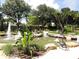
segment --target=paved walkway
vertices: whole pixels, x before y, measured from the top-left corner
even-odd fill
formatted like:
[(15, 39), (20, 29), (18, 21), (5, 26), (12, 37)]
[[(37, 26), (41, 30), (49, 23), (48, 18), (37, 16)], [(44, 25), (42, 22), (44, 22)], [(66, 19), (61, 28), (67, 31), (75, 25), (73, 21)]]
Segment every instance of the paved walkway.
[(45, 55), (39, 57), (36, 59), (78, 59), (79, 58), (79, 54), (78, 50), (79, 52), (79, 47), (74, 47), (76, 48), (69, 48), (69, 51), (65, 51), (61, 49), (53, 50), (48, 51)]

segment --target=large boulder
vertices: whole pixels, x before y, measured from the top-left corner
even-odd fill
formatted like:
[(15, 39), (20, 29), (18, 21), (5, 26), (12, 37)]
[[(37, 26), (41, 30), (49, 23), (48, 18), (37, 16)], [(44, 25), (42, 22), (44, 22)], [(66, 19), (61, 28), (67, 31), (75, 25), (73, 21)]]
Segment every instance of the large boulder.
[(66, 36), (65, 36), (67, 41), (71, 41), (72, 35), (68, 35)]
[(77, 47), (78, 45), (78, 43), (73, 41), (72, 42), (70, 41), (65, 43), (68, 45), (66, 46), (71, 47)]
[(51, 50), (57, 49), (57, 46), (53, 43), (49, 43), (45, 45), (45, 49), (46, 51)]

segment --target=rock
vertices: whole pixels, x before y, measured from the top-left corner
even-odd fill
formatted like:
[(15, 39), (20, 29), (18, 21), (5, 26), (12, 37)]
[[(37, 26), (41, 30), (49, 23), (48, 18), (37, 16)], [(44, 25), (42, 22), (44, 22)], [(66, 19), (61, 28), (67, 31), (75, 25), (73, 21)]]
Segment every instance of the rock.
[(55, 42), (59, 42), (59, 41), (58, 37), (55, 41)]
[(70, 36), (65, 36), (67, 41), (70, 41), (72, 36), (68, 35)]
[(48, 37), (48, 34), (47, 36), (48, 32), (49, 31), (43, 31), (43, 35), (44, 37)]
[(67, 46), (70, 47), (77, 47), (78, 45), (78, 43), (76, 42), (66, 42)]
[(46, 51), (51, 50), (57, 49), (57, 46), (56, 45), (52, 43), (49, 43), (45, 45), (45, 49)]

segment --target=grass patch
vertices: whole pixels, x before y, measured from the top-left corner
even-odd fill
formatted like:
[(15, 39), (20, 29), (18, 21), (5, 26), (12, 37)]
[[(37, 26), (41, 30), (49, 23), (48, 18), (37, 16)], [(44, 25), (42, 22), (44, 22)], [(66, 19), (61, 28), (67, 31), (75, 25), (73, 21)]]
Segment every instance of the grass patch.
[(54, 38), (48, 37), (44, 38), (46, 37), (40, 37), (42, 38), (37, 38), (33, 39), (33, 42), (32, 40), (31, 44), (35, 44), (39, 46), (39, 50), (43, 50), (45, 45), (49, 43), (55, 43)]
[(47, 31), (50, 33), (55, 34), (59, 34), (59, 31)]
[(15, 43), (17, 41), (13, 40), (2, 40), (1, 38), (0, 43)]

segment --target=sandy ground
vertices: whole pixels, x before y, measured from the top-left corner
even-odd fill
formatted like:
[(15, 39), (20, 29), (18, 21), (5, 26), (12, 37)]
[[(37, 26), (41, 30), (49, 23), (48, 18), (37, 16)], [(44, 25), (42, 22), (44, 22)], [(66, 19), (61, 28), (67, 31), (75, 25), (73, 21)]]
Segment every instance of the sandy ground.
[(60, 49), (55, 50), (51, 50), (47, 52), (42, 56), (37, 57), (36, 59), (78, 59), (79, 57), (79, 47), (74, 47), (76, 48), (69, 48), (69, 50), (67, 51)]

